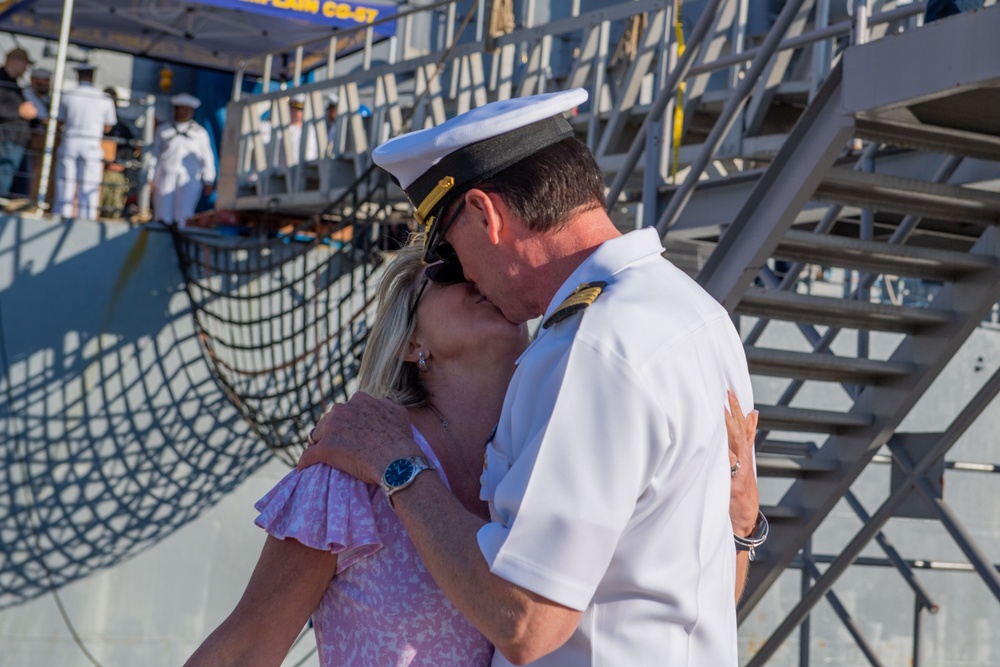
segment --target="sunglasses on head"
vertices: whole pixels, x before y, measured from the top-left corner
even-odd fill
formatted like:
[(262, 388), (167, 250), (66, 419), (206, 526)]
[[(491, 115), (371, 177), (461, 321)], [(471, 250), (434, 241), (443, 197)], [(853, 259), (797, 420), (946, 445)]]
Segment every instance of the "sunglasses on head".
[(457, 259), (453, 262), (440, 261), (428, 265), (424, 270), (418, 287), (408, 313), (408, 321), (412, 321), (417, 306), (428, 283), (432, 282), (442, 285), (448, 285), (466, 282), (462, 266)]

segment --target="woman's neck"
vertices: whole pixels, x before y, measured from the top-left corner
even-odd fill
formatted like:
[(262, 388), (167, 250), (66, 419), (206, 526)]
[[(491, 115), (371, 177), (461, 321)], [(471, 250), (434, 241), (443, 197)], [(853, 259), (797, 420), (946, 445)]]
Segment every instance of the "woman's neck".
[(452, 431), (464, 446), (478, 446), (483, 444), (499, 418), (507, 386), (513, 373), (507, 371), (467, 375), (463, 377), (455, 376), (449, 377), (437, 382), (429, 383), (429, 402), (439, 416), (448, 422)]

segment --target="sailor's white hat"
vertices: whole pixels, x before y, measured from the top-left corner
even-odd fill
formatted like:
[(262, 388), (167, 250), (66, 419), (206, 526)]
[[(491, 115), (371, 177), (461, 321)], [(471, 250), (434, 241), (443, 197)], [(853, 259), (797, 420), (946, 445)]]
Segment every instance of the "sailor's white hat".
[(329, 105), (336, 106), (339, 102), (339, 96), (337, 92), (333, 91), (327, 95), (327, 100)]
[(192, 109), (196, 109), (201, 106), (201, 101), (197, 98), (187, 93), (181, 93), (170, 98), (171, 104), (176, 107), (187, 107)]
[(426, 256), (431, 257), (447, 230), (434, 223), (443, 211), (462, 193), (548, 146), (574, 135), (563, 114), (585, 102), (589, 96), (584, 88), (571, 90), (494, 102), (469, 111), (432, 128), (413, 132), (393, 138), (375, 149), (372, 154), (374, 162), (388, 172), (405, 193), (416, 209), (415, 216), (427, 234)]

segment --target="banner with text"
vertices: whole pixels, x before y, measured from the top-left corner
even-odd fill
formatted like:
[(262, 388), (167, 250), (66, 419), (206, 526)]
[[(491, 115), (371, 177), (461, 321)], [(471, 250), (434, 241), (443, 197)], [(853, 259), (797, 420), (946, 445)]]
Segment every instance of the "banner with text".
[(398, 6), (364, 2), (345, 2), (338, 0), (193, 0), (198, 3), (224, 8), (265, 14), (280, 18), (323, 24), (342, 29), (356, 28), (379, 22), (372, 28), (376, 38), (394, 36), (396, 27), (395, 20), (385, 21), (387, 17), (395, 16)]

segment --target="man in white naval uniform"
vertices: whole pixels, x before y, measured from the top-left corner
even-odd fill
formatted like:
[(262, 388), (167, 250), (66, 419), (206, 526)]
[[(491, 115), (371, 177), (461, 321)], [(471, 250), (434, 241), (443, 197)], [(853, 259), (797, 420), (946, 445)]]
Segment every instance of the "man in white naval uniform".
[(169, 223), (184, 225), (193, 214), (202, 195), (208, 196), (212, 191), (216, 175), (215, 158), (207, 130), (193, 119), (194, 112), (200, 105), (200, 100), (188, 94), (180, 94), (171, 98), (173, 109), (173, 121), (158, 128), (151, 153), (149, 167), (153, 192), (154, 218)]
[[(744, 407), (752, 404), (752, 390), (742, 343), (724, 307), (666, 259), (656, 229), (620, 234), (606, 213), (602, 172), (563, 116), (588, 98), (584, 89), (489, 103), (432, 128), (396, 137), (373, 151), (373, 158), (404, 189), (427, 233), (425, 256), (428, 261), (460, 261), (466, 278), (512, 323), (544, 317), (536, 338), (517, 361), (495, 433), (486, 446), (481, 498), (489, 502), (490, 522), (469, 513), (438, 479), (406, 464), (415, 454), (407, 411), (359, 392), (321, 419), (298, 466), (324, 461), (368, 483), (381, 483), (431, 575), (456, 607), (496, 646), (492, 665), (530, 664), (542, 667), (630, 666), (736, 667), (735, 573), (739, 550), (761, 545), (765, 533), (750, 525), (739, 533), (728, 516), (730, 479), (752, 473), (752, 460), (730, 468), (723, 408), (730, 388)], [(405, 480), (384, 470), (411, 470)]]
[(104, 156), (101, 143), (104, 136), (117, 122), (116, 110), (112, 101), (100, 90), (93, 85), (95, 67), (84, 64), (76, 67), (79, 85), (63, 94), (57, 118), (62, 124), (63, 132), (58, 154), (55, 190), (55, 208), (59, 215), (65, 218), (74, 217), (74, 198), (76, 202), (76, 216), (85, 219), (97, 219), (100, 186), (103, 180), (103, 162)]
[[(305, 162), (315, 161), (319, 156), (318, 143), (316, 133), (316, 129), (312, 123), (306, 128), (304, 122), (305, 94), (295, 94), (289, 100), (289, 125), (278, 131), (279, 142), (278, 147), (278, 167), (284, 169)], [(304, 147), (302, 145), (303, 131), (307, 131)], [(290, 152), (291, 156), (286, 155)]]
[(327, 95), (326, 123), (327, 127), (327, 138), (326, 157), (332, 157), (336, 156), (338, 152), (337, 137), (337, 125), (339, 98), (338, 92), (334, 91)]

